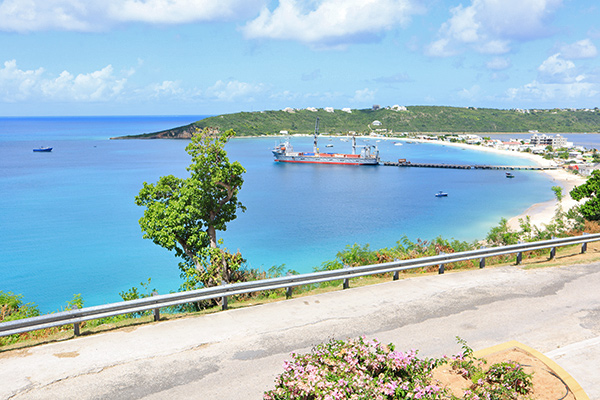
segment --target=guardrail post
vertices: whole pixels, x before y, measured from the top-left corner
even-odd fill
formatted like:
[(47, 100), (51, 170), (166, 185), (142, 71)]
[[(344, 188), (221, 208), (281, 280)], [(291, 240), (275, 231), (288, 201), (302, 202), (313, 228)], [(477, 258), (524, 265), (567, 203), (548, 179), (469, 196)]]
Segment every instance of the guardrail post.
[[(343, 289), (348, 289), (349, 287), (349, 280), (348, 278), (344, 278), (343, 283)], [(348, 265), (344, 265), (344, 269), (348, 269), (349, 267)]]
[(484, 257), (480, 258), (479, 267), (481, 269), (485, 268), (485, 263), (486, 259), (487, 258)]
[[(581, 252), (581, 254), (584, 254), (587, 250), (587, 242), (583, 242), (585, 243), (582, 243)], [(583, 235), (587, 235), (589, 234), (584, 232), (582, 235), (583, 237)]]
[[(556, 254), (556, 246), (551, 248), (550, 257), (551, 260), (555, 258)], [(552, 240), (556, 239), (556, 237), (552, 236)]]
[[(439, 263), (438, 269), (438, 273), (440, 274), (444, 274), (445, 270), (445, 265), (446, 264), (442, 263), (440, 265)], [(440, 255), (444, 255), (445, 254), (444, 252), (440, 252)]]
[[(395, 271), (394, 271), (393, 275), (393, 279), (394, 281), (399, 280), (399, 271), (397, 270)], [(398, 262), (400, 260), (396, 258), (395, 257), (394, 262)]]
[[(222, 309), (223, 311), (228, 309), (228, 300), (227, 296), (222, 296)], [(226, 283), (223, 279), (221, 282), (221, 285), (225, 285)]]
[[(523, 252), (518, 252), (517, 254), (516, 261), (516, 265), (520, 265), (522, 262), (522, 260)], [(518, 243), (518, 244), (522, 244), (523, 242), (519, 240)]]
[[(154, 317), (154, 321), (157, 322), (160, 320), (160, 308), (155, 308), (153, 311)], [(157, 291), (153, 291), (151, 295), (153, 297), (158, 295), (158, 293)]]
[[(80, 336), (80, 323), (78, 322), (76, 322), (73, 324), (74, 328), (74, 335), (76, 336)], [(71, 310), (76, 310), (80, 308), (75, 304), (74, 303), (71, 307)]]
[[(286, 286), (286, 299), (288, 299), (292, 297), (293, 288), (292, 286), (288, 286), (287, 288)], [(289, 270), (286, 274), (286, 276), (291, 276), (292, 274)]]

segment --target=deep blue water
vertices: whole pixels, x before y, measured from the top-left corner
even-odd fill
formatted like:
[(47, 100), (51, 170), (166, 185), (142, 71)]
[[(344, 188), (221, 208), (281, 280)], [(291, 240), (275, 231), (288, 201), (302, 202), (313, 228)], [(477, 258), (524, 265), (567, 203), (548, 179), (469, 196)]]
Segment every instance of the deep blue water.
[[(24, 294), (26, 300), (39, 304), (42, 311), (56, 311), (79, 292), (88, 306), (121, 300), (118, 293), (152, 277), (152, 287), (163, 293), (178, 289), (181, 282), (176, 257), (143, 238), (137, 221), (144, 211), (133, 202), (144, 181), (155, 182), (161, 176), (170, 174), (185, 177), (189, 158), (184, 149), (188, 141), (160, 140), (107, 140), (114, 136), (150, 132), (182, 125), (198, 120), (202, 116), (160, 117), (135, 117), (0, 118), (0, 290)], [(226, 147), (231, 159), (240, 161), (247, 171), (240, 197), (246, 208), (222, 235), (228, 248), (241, 251), (251, 267), (267, 269), (271, 266), (283, 264), (300, 272), (309, 272), (351, 243), (370, 244), (372, 248), (393, 246), (404, 234), (411, 239), (431, 239), (437, 236), (471, 241), (482, 238), (502, 218), (517, 215), (534, 203), (553, 199), (552, 182), (542, 174), (530, 171), (515, 171), (516, 179), (505, 179), (502, 171), (303, 165), (274, 163), (270, 151), (277, 140), (273, 138), (233, 139)], [(391, 141), (379, 141), (382, 160), (406, 159), (416, 162), (521, 165), (527, 163), (522, 159), (431, 144), (406, 144), (395, 147)], [(349, 151), (349, 144), (336, 139), (322, 139), (321, 146), (331, 142), (337, 152)], [(296, 150), (310, 150), (311, 138), (292, 138)], [(33, 153), (32, 148), (49, 145), (55, 149), (50, 153)], [(447, 199), (433, 197), (438, 190), (449, 192)]]

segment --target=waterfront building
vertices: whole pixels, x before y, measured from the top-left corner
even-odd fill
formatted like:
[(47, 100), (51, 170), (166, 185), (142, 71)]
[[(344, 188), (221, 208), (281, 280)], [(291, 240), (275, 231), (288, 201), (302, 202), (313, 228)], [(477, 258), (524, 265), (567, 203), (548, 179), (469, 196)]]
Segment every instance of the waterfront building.
[(567, 139), (559, 134), (555, 136), (542, 134), (538, 134), (534, 133), (530, 138), (530, 144), (537, 146), (546, 146), (550, 145), (554, 148), (558, 148), (567, 147)]

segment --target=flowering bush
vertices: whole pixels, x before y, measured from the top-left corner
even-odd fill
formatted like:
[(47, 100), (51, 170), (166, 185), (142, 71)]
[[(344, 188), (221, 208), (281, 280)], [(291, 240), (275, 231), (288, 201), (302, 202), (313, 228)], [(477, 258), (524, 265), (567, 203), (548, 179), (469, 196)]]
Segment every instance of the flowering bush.
[(458, 399), (445, 388), (432, 379), (432, 371), (438, 366), (449, 364), (456, 373), (463, 376), (467, 382), (462, 399), (471, 400), (512, 400), (520, 399), (529, 392), (532, 385), (531, 376), (524, 373), (522, 367), (512, 362), (495, 364), (485, 372), (483, 368), (485, 361), (474, 358), (471, 350), (462, 339), (457, 338), (464, 350), (455, 357), (435, 359), (419, 359), (415, 350), (404, 353), (395, 350), (393, 344), (383, 345), (376, 340), (369, 340), (362, 337), (345, 341), (333, 340), (317, 346), (308, 354), (292, 354), (292, 361), (284, 361), (284, 372), (276, 378), (274, 389), (264, 393), (264, 400), (289, 400), (293, 399), (312, 400), (372, 399), (377, 400), (408, 399)]
[(303, 399), (321, 399), (328, 400), (351, 399), (401, 399), (405, 398), (428, 399), (442, 399), (443, 391), (441, 387), (431, 383), (431, 371), (443, 360), (427, 359), (418, 359), (416, 350), (405, 353), (396, 351), (393, 345), (383, 345), (375, 340), (367, 340), (363, 337), (346, 341), (332, 340), (313, 349), (312, 353), (303, 355), (293, 354), (293, 361), (284, 363), (284, 371), (276, 380), (276, 388), (265, 393), (264, 400)]

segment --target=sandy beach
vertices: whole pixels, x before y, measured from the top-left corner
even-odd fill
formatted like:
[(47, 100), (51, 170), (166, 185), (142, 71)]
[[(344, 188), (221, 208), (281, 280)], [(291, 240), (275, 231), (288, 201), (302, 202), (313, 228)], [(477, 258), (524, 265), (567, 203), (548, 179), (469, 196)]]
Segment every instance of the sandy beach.
[[(548, 201), (534, 204), (528, 208), (521, 214), (513, 217), (508, 220), (508, 226), (514, 230), (519, 229), (519, 219), (525, 219), (526, 215), (530, 217), (531, 225), (540, 228), (550, 223), (556, 212), (559, 206), (559, 203), (555, 198)], [(579, 203), (570, 197), (569, 193), (574, 187), (585, 183), (586, 179), (580, 175), (576, 175), (561, 168), (557, 169), (545, 170), (539, 172), (547, 175), (556, 183), (552, 186), (561, 186), (563, 196), (560, 205), (565, 212)], [(513, 156), (522, 158), (528, 161), (522, 165), (557, 166), (554, 162), (535, 154), (513, 151), (502, 150), (493, 148), (476, 145), (470, 145), (462, 143), (453, 143), (430, 140), (412, 139), (397, 139), (396, 140), (410, 141), (459, 147), (480, 151), (490, 152)]]

